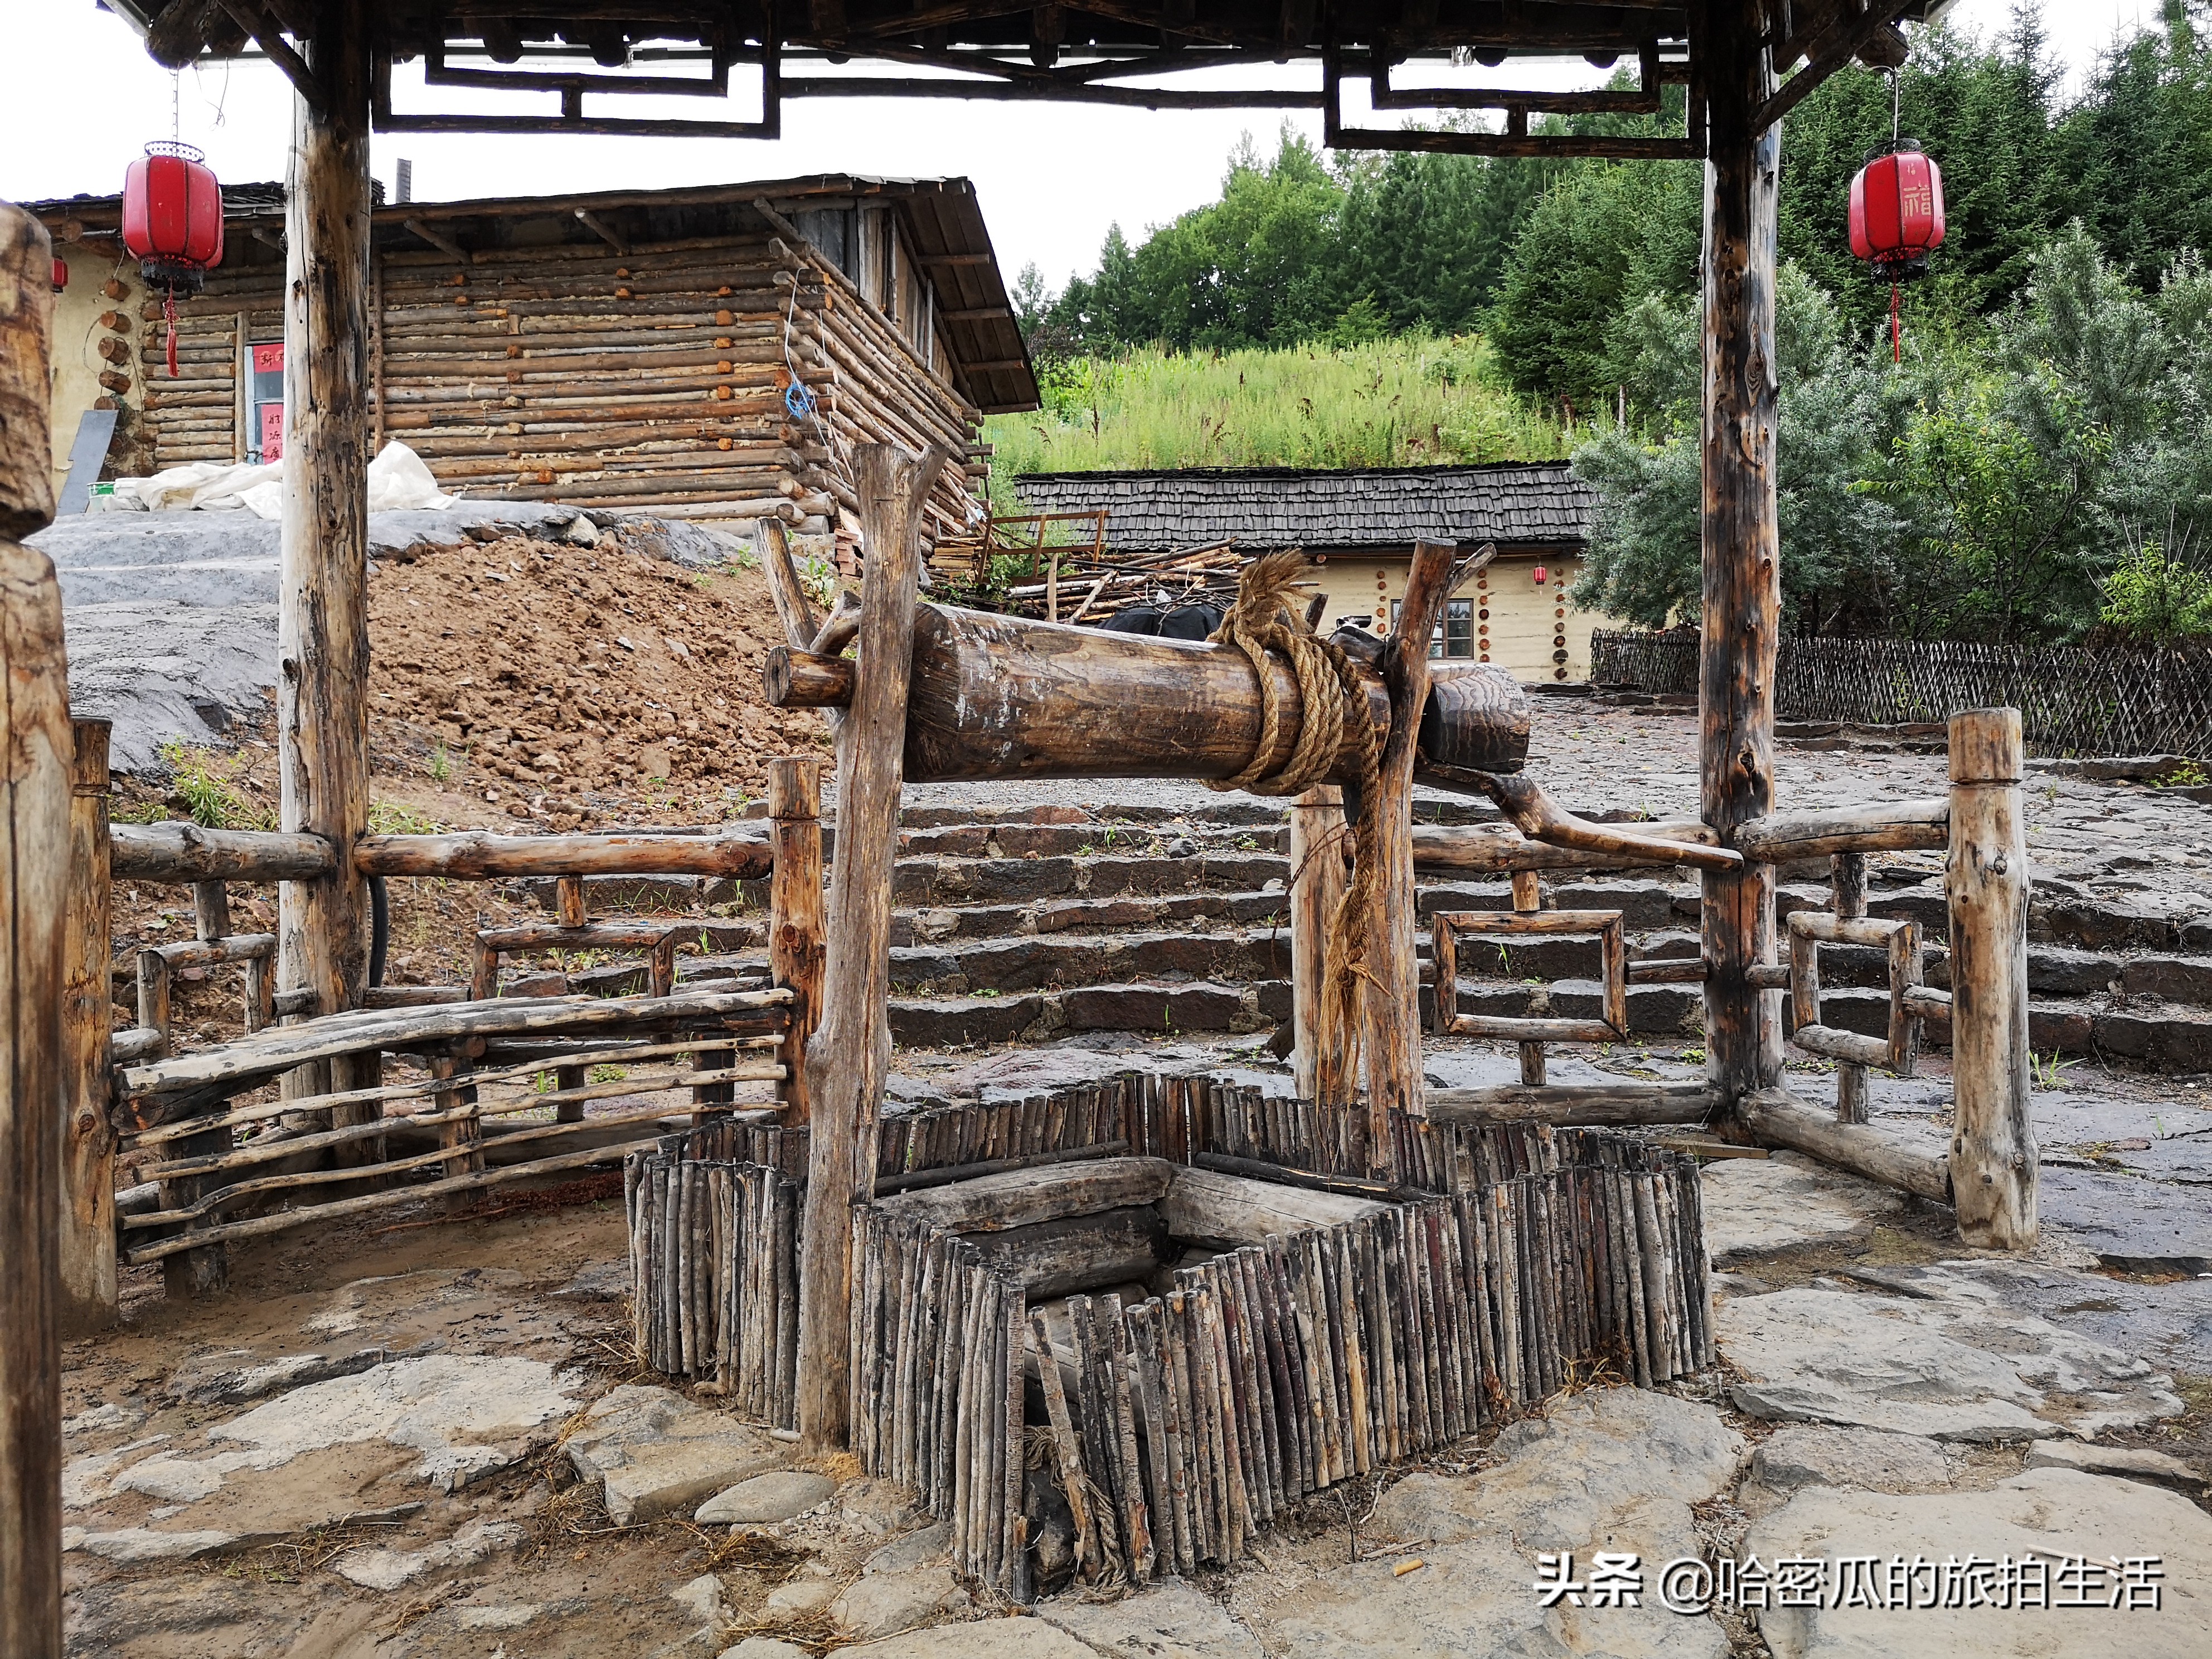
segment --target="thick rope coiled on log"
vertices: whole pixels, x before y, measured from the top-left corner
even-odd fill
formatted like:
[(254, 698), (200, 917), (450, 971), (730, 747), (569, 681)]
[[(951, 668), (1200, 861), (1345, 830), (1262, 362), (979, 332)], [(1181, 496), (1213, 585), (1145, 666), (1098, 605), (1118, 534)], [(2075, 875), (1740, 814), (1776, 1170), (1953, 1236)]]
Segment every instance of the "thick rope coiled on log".
[[(1331, 776), (1349, 758), (1358, 779), (1359, 812), (1353, 830), (1354, 871), (1327, 935), (1318, 1037), (1323, 1057), (1341, 1055), (1341, 1072), (1323, 1060), (1322, 1095), (1347, 1097), (1353, 1092), (1358, 1042), (1358, 984), (1367, 970), (1370, 916), (1379, 912), (1380, 744), (1368, 711), (1365, 688), (1352, 659), (1340, 646), (1314, 634), (1292, 594), (1311, 562), (1300, 549), (1268, 553), (1243, 569), (1236, 600), (1211, 640), (1238, 648), (1254, 664), (1263, 717), (1253, 758), (1236, 775), (1206, 783), (1215, 791), (1241, 790), (1263, 796), (1296, 796)], [(1288, 661), (1299, 692), (1301, 724), (1287, 759), (1270, 774), (1267, 759), (1277, 750), (1286, 714), (1267, 660), (1271, 651)], [(1337, 843), (1333, 838), (1314, 855), (1335, 856)]]

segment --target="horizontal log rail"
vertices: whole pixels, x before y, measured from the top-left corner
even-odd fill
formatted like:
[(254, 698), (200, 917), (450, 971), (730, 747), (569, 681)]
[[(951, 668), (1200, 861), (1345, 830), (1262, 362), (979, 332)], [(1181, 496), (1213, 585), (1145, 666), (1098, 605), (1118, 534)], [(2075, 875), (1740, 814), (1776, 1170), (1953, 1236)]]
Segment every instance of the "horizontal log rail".
[[(1515, 871), (1598, 870), (1647, 866), (1679, 866), (1686, 860), (1677, 847), (1645, 845), (1599, 851), (1556, 845), (1530, 838), (1509, 824), (1414, 825), (1412, 832), (1416, 869), (1506, 874)], [(1718, 834), (1698, 822), (1686, 820), (1639, 823), (1634, 827), (1641, 842), (1719, 847)]]
[[(145, 1149), (215, 1129), (259, 1123), (302, 1112), (325, 1110), (336, 1107), (428, 1098), (463, 1087), (477, 1087), (531, 1080), (549, 1068), (544, 1060), (533, 1059), (525, 1063), (477, 1069), (469, 1074), (447, 1079), (433, 1078), (253, 1104), (122, 1135), (119, 1150)], [(775, 1048), (781, 1038), (771, 1036), (732, 1039), (717, 1035), (670, 1042), (589, 1047), (560, 1054), (560, 1066), (585, 1068), (688, 1056), (702, 1051), (757, 1050)], [(545, 1105), (550, 1096), (536, 1096), (530, 1103)], [(427, 1121), (426, 1115), (410, 1115), (409, 1121)]]
[(632, 1152), (655, 1148), (660, 1139), (659, 1133), (635, 1140), (447, 1177), (419, 1185), (396, 1187), (310, 1206), (273, 1212), (191, 1231), (128, 1250), (122, 1258), (130, 1266), (145, 1265), (191, 1249), (240, 1238), (268, 1236), (313, 1223), (324, 1223), (438, 1197), (492, 1188), (543, 1176), (620, 1162)]
[(1785, 1089), (1749, 1091), (1737, 1101), (1736, 1118), (1759, 1146), (1796, 1151), (1893, 1188), (1942, 1204), (1953, 1202), (1947, 1159), (1894, 1146), (1867, 1126), (1843, 1123), (1798, 1100)]
[(357, 1011), (326, 1016), (295, 1026), (274, 1027), (207, 1050), (122, 1069), (118, 1092), (125, 1097), (216, 1084), (240, 1086), (314, 1060), (378, 1049), (426, 1045), (461, 1038), (559, 1035), (689, 1021), (715, 1022), (737, 1029), (780, 1023), (793, 996), (788, 988), (745, 992), (691, 992), (661, 997), (607, 999), (582, 996), (542, 999), (512, 999), (424, 1008)]
[(373, 835), (361, 838), (353, 850), (356, 867), (363, 875), (391, 877), (442, 877), (475, 879), (524, 877), (632, 876), (678, 874), (750, 879), (769, 875), (773, 857), (766, 837), (752, 836), (571, 835), (527, 836), (468, 832), (447, 835)]
[(331, 874), (337, 867), (336, 855), (329, 842), (312, 834), (217, 830), (178, 820), (147, 824), (114, 823), (111, 829), (113, 879), (190, 885), (210, 880), (260, 882), (312, 880)]
[(1739, 825), (1732, 843), (1747, 860), (1778, 864), (1840, 854), (1944, 848), (1948, 843), (1949, 801), (1945, 798), (1904, 801), (1879, 807), (1774, 814)]
[(1431, 1091), (1427, 1097), (1428, 1117), (1433, 1121), (1455, 1124), (1533, 1122), (1564, 1126), (1705, 1124), (1723, 1107), (1720, 1093), (1703, 1085), (1515, 1085)]
[[(142, 1170), (142, 1177), (166, 1181), (253, 1167), (310, 1151), (384, 1133), (393, 1126), (381, 1121), (250, 1145), (230, 1152), (180, 1160)], [(122, 1226), (139, 1230), (193, 1223), (256, 1194), (359, 1180), (363, 1171), (356, 1165), (307, 1170), (237, 1181), (204, 1194), (188, 1206), (137, 1213), (123, 1219)], [(604, 1085), (587, 1097), (602, 1098), (624, 1092), (642, 1094), (718, 1082), (773, 1082), (783, 1079), (785, 1069), (773, 1060), (697, 1073), (676, 1073), (616, 1088)], [(671, 1115), (671, 1108), (659, 1106), (589, 1118), (509, 1127), (501, 1140), (506, 1146), (602, 1131), (611, 1124), (661, 1121)], [(404, 1120), (423, 1127), (477, 1123), (557, 1103), (551, 1096), (494, 1107), (469, 1106)], [(455, 1155), (450, 1146), (427, 1152), (380, 1159), (373, 1167), (379, 1177), (447, 1162)], [(566, 1091), (564, 1098), (584, 1097), (585, 1091)]]

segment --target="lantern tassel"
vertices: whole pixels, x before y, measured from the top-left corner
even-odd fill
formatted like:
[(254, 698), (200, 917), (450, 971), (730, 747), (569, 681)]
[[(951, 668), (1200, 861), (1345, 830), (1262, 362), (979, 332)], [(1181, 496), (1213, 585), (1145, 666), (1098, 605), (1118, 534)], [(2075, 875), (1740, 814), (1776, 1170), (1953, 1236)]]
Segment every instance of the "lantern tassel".
[(1901, 364), (1901, 340), (1900, 293), (1899, 285), (1893, 283), (1892, 314), (1893, 363)]
[(179, 378), (179, 368), (174, 289), (171, 288), (165, 291), (164, 314), (167, 323), (167, 364), (169, 379)]

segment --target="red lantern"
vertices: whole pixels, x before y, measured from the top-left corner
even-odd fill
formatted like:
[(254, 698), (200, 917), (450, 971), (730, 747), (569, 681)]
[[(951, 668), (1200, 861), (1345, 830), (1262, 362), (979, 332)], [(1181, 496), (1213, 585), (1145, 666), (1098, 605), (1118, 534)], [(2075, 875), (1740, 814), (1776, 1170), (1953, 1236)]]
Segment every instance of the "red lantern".
[(60, 294), (66, 289), (69, 275), (69, 267), (64, 259), (56, 255), (52, 260), (52, 286), (54, 293)]
[(1877, 279), (1897, 283), (1925, 275), (1929, 253), (1943, 241), (1946, 222), (1941, 172), (1933, 160), (1904, 140), (1905, 146), (1875, 156), (1854, 178), (1850, 194), (1850, 241), (1854, 256), (1871, 262)]
[(138, 260), (148, 284), (165, 290), (164, 310), (170, 324), (167, 352), (170, 377), (178, 373), (174, 328), (175, 297), (179, 288), (188, 294), (199, 292), (206, 270), (221, 262), (223, 250), (223, 214), (219, 185), (198, 149), (173, 141), (155, 141), (128, 170), (125, 186), (121, 230), (125, 250)]
[(1937, 165), (1909, 140), (1893, 139), (1889, 146), (1869, 160), (1851, 182), (1849, 210), (1849, 241), (1854, 255), (1870, 263), (1875, 279), (1893, 283), (1893, 359), (1902, 357), (1898, 283), (1925, 275), (1929, 252), (1942, 242), (1946, 227), (1942, 176)]
[(1534, 567), (1532, 572), (1533, 580), (1535, 585), (1542, 586), (1548, 580), (1548, 573), (1546, 568), (1540, 564)]

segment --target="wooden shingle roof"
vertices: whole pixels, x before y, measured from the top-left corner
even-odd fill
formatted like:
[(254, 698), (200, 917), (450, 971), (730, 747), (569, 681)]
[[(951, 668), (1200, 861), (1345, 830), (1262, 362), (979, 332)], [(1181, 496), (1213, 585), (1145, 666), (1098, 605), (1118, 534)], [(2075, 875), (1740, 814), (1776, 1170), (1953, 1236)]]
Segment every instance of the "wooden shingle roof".
[(1118, 552), (1196, 546), (1231, 537), (1244, 552), (1298, 545), (1317, 550), (1366, 547), (1406, 548), (1417, 538), (1455, 543), (1577, 549), (1585, 543), (1597, 499), (1594, 489), (1575, 478), (1567, 462), (1391, 469), (1316, 470), (1263, 468), (1024, 474), (1015, 479), (1019, 495), (1032, 511), (1109, 510), (1108, 544)]

